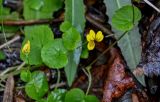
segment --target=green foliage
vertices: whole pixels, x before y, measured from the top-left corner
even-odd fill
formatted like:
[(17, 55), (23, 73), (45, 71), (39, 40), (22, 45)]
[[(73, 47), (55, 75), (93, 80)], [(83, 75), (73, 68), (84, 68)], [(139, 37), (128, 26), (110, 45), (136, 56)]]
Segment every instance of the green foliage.
[(35, 102), (47, 102), (46, 99), (41, 99), (37, 101)]
[(0, 60), (2, 60), (6, 59), (6, 56), (3, 51), (0, 51)]
[[(122, 39), (118, 41), (118, 44), (127, 63), (127, 64), (131, 70), (134, 70), (140, 61), (141, 53), (141, 34), (139, 34), (139, 30), (137, 25), (135, 25), (135, 27), (126, 34)], [(111, 24), (111, 20), (115, 12), (122, 7), (127, 5), (131, 5), (131, 0), (104, 0), (105, 3), (107, 8), (107, 12), (106, 12), (109, 17), (109, 21)], [(119, 38), (122, 34), (124, 32), (114, 29), (114, 28), (112, 29), (115, 33), (116, 38)], [(137, 77), (138, 80), (144, 85), (145, 85), (144, 76), (140, 76), (142, 77)], [(121, 17), (121, 19), (124, 15), (124, 19), (126, 18), (125, 15), (129, 13), (123, 13)], [(138, 12), (137, 17), (136, 17), (133, 19), (137, 18), (138, 17), (139, 19), (139, 10)], [(138, 22), (134, 22), (135, 24)], [(133, 17), (131, 17), (132, 19), (134, 18)], [(131, 11), (132, 13), (134, 12), (132, 11)], [(129, 18), (128, 16), (127, 20)]]
[(72, 89), (66, 93), (65, 100), (65, 102), (83, 102), (85, 95), (83, 91), (77, 88), (73, 89)]
[(27, 83), (25, 87), (25, 91), (29, 97), (35, 100), (39, 100), (47, 93), (49, 88), (48, 85), (47, 79), (44, 73), (40, 71), (36, 71), (32, 73), (32, 75), (31, 80)]
[(51, 68), (55, 68), (57, 69), (62, 68), (66, 65), (68, 61), (67, 56), (66, 52), (67, 54), (67, 52), (64, 47), (62, 41), (62, 39), (56, 39), (51, 42), (45, 45), (42, 50), (41, 53), (42, 58), (44, 63)]
[(85, 95), (85, 102), (100, 102), (96, 96), (91, 95), (87, 95), (86, 97)]
[[(5, 20), (19, 20), (19, 14), (16, 12), (11, 12), (11, 9), (9, 8), (3, 7), (2, 2), (0, 2), (0, 20), (1, 22)], [(4, 27), (0, 26), (0, 31), (3, 31), (8, 33), (13, 32), (15, 32), (19, 30), (19, 27), (17, 26), (2, 26)]]
[(29, 82), (31, 79), (31, 72), (28, 70), (22, 70), (20, 74), (20, 76), (21, 80), (25, 82)]
[(60, 26), (60, 30), (63, 32), (65, 32), (71, 28), (72, 26), (72, 24), (70, 22), (66, 21), (64, 21)]
[(90, 95), (85, 95), (83, 91), (81, 89), (75, 88), (73, 89), (72, 89), (66, 93), (65, 100), (65, 102), (99, 102), (98, 98), (94, 96)]
[(79, 32), (73, 27), (72, 27), (64, 33), (62, 37), (64, 46), (67, 50), (72, 50), (76, 49), (79, 45), (79, 44), (81, 41), (81, 37)]
[(47, 99), (47, 102), (64, 102), (65, 94), (66, 94), (66, 90), (62, 89), (57, 89), (53, 91), (49, 94), (49, 95)]
[[(72, 26), (76, 27), (77, 30), (81, 33), (83, 32), (85, 25), (85, 7), (83, 3), (83, 0), (65, 0), (65, 21), (71, 22)], [(81, 48), (82, 47), (78, 48), (73, 51), (69, 51), (68, 54), (68, 63), (65, 68), (65, 72), (67, 77), (67, 80), (70, 87), (75, 77), (76, 72), (78, 64), (79, 64), (81, 52)], [(78, 46), (82, 46), (81, 41), (78, 45)]]
[(65, 0), (65, 11), (66, 9), (65, 14), (65, 21), (69, 21), (74, 27), (76, 27), (79, 32), (83, 32), (83, 30), (85, 26), (85, 8), (83, 2), (83, 0)]
[(42, 25), (38, 26), (31, 26), (25, 27), (24, 31), (25, 33), (25, 38), (22, 45), (23, 46), (26, 42), (27, 41), (29, 40), (31, 44), (31, 50), (29, 55), (27, 59), (25, 55), (25, 53), (24, 55), (21, 51), (21, 59), (27, 63), (28, 63), (28, 58), (29, 60), (29, 64), (34, 65), (40, 65), (42, 64), (41, 53), (41, 49), (42, 49), (44, 45), (53, 40), (54, 36), (53, 38), (53, 33), (50, 28), (46, 25)]
[(117, 29), (123, 31), (128, 31), (132, 29), (133, 29), (134, 25), (134, 23), (136, 23), (140, 20), (141, 16), (141, 13), (137, 7), (129, 5), (125, 6), (123, 6), (123, 7), (117, 10), (113, 16), (112, 21), (112, 25)]
[(33, 19), (43, 19), (52, 18), (53, 13), (62, 7), (62, 2), (63, 4), (62, 0), (24, 0), (23, 2), (24, 8), (23, 15), (26, 20)]
[(89, 52), (86, 44), (84, 45), (83, 45), (82, 49), (81, 58), (86, 59), (88, 58), (89, 54)]

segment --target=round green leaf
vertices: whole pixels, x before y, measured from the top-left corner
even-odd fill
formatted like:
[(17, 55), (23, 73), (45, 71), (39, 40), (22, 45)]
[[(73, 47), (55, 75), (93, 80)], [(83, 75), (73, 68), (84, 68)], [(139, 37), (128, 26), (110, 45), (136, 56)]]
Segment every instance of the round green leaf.
[(29, 64), (32, 65), (42, 65), (41, 52), (42, 47), (48, 43), (48, 42), (52, 41), (54, 37), (53, 34), (52, 30), (48, 27), (50, 26), (44, 25), (38, 25), (34, 26), (29, 26), (25, 27), (24, 32), (25, 30), (25, 38), (23, 42), (22, 47), (22, 49), (24, 45), (29, 39), (31, 46), (30, 44), (31, 48), (30, 50), (31, 50), (28, 56), (28, 58), (27, 58), (25, 54), (22, 53), (22, 50), (20, 55), (21, 57), (21, 59), (27, 63), (28, 63), (28, 59), (29, 59)]
[(70, 30), (68, 29), (72, 27), (72, 24), (70, 22), (66, 21), (64, 22), (60, 25), (60, 29), (62, 32), (66, 32), (68, 30)]
[(62, 43), (62, 39), (55, 39), (55, 40), (47, 44), (42, 48), (41, 55), (43, 61), (48, 67), (53, 68), (60, 69), (58, 68), (63, 68), (68, 62), (66, 51)]
[[(138, 22), (140, 19), (141, 18), (141, 14), (140, 10), (136, 7), (135, 6), (127, 5), (128, 6), (123, 6), (123, 7), (117, 10), (113, 16), (112, 21), (112, 25), (117, 29), (122, 31), (126, 31), (131, 30), (134, 26), (134, 24)], [(134, 17), (133, 15), (134, 12)], [(134, 11), (133, 9), (134, 7)]]
[(22, 81), (26, 82), (30, 81), (31, 77), (31, 72), (28, 70), (22, 70), (20, 74), (20, 77)]
[(96, 96), (91, 95), (87, 95), (86, 97), (85, 95), (85, 102), (100, 102)]
[(64, 101), (66, 90), (62, 89), (58, 89), (53, 91), (49, 94), (49, 95), (47, 99), (47, 102), (64, 102)]
[(84, 100), (85, 95), (83, 91), (81, 89), (75, 88), (76, 89), (72, 89), (66, 93), (65, 100), (65, 102), (83, 102)]
[(48, 91), (48, 84), (47, 79), (44, 73), (40, 71), (36, 71), (32, 73), (32, 77), (30, 81), (26, 84), (25, 89), (25, 91), (29, 97), (35, 100), (40, 100)]
[(80, 45), (81, 39), (80, 33), (73, 27), (72, 27), (64, 33), (62, 37), (64, 46), (67, 50), (74, 50), (75, 49)]

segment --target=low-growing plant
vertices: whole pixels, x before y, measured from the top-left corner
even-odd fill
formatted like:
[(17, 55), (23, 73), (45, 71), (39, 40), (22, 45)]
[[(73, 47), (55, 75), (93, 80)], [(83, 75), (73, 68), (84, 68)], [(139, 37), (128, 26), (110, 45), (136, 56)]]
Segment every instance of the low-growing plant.
[[(88, 57), (88, 50), (94, 50), (96, 42), (101, 42), (104, 37), (102, 31), (95, 32), (94, 30), (90, 30), (86, 37), (82, 36), (85, 24), (85, 20), (84, 15), (85, 15), (83, 2), (82, 0), (78, 1), (72, 2), (72, 0), (66, 0), (65, 3), (66, 4), (65, 21), (60, 25), (60, 29), (62, 33), (62, 38), (54, 38), (54, 35), (51, 29), (48, 25), (44, 25), (26, 26), (24, 29), (25, 34), (25, 38), (22, 45), (21, 54), (21, 59), (29, 65), (28, 69), (21, 71), (20, 78), (26, 83), (25, 87), (25, 91), (28, 96), (38, 102), (99, 102), (96, 96), (88, 95), (91, 85), (92, 79), (90, 69), (91, 71), (91, 65), (98, 59), (96, 59), (89, 65), (84, 69), (85, 74), (88, 76), (89, 84), (85, 94), (81, 89), (77, 88), (72, 89), (68, 91), (64, 89), (61, 89), (56, 87), (54, 91), (49, 92), (49, 87), (47, 79), (45, 73), (41, 71), (35, 71), (31, 72), (30, 70), (32, 66), (37, 65), (44, 65), (51, 69), (56, 69), (59, 75), (57, 80), (58, 83), (60, 79), (60, 74), (59, 70), (64, 68), (69, 86), (71, 85), (75, 77), (75, 72), (76, 74), (78, 63), (79, 65), (80, 55), (83, 59)], [(113, 16), (112, 21), (113, 27), (124, 32), (123, 36), (133, 28), (141, 18), (141, 14), (139, 10), (135, 7), (131, 5), (127, 5), (117, 10)], [(35, 0), (32, 5), (29, 5), (31, 1), (25, 0), (26, 4), (24, 10), (24, 15), (26, 19), (40, 18), (51, 17), (50, 13), (46, 15), (44, 15), (46, 9), (47, 1), (40, 0)], [(37, 11), (38, 9), (39, 16), (34, 15), (33, 17), (29, 17), (27, 12), (31, 12), (33, 13)], [(60, 5), (58, 7), (46, 12), (52, 12), (58, 10)], [(76, 18), (75, 12), (80, 14), (80, 19)], [(70, 3), (74, 3), (78, 6), (76, 8), (69, 4)], [(58, 2), (55, 3), (61, 4), (61, 0)], [(76, 9), (73, 11), (70, 9)], [(116, 44), (115, 42), (112, 46)], [(71, 10), (70, 12), (67, 10)], [(41, 2), (35, 2), (39, 1)]]

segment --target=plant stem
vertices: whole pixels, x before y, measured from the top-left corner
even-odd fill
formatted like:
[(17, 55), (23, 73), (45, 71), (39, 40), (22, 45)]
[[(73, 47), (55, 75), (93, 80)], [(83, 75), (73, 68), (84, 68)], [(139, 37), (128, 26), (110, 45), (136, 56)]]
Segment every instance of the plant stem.
[(92, 66), (97, 60), (111, 49), (121, 38), (123, 38), (124, 35), (127, 34), (128, 31), (126, 31), (113, 43), (104, 51), (103, 52), (103, 53), (90, 63), (87, 67), (90, 66)]
[(60, 80), (61, 74), (60, 76), (60, 71), (61, 70), (57, 69), (58, 76), (55, 88), (55, 91), (58, 87), (59, 82), (60, 84)]
[(91, 87), (92, 81), (92, 76), (90, 70), (92, 68), (87, 68), (88, 78), (88, 87), (86, 93), (87, 96), (89, 92), (89, 91)]
[(58, 23), (63, 21), (63, 19), (58, 19), (60, 18), (56, 19), (44, 19), (34, 20), (30, 20), (24, 21), (26, 20), (12, 21), (3, 21), (3, 24), (1, 21), (1, 24), (11, 26), (24, 26), (28, 25), (41, 24), (45, 24), (54, 23)]
[[(2, 28), (1, 26), (2, 31), (5, 41), (6, 44), (8, 42), (6, 36), (5, 32), (4, 25), (3, 17), (2, 16), (1, 23), (0, 21)], [(3, 8), (3, 6), (1, 6), (1, 15), (4, 15), (2, 14)], [(7, 47), (11, 53), (11, 50), (8, 44)]]

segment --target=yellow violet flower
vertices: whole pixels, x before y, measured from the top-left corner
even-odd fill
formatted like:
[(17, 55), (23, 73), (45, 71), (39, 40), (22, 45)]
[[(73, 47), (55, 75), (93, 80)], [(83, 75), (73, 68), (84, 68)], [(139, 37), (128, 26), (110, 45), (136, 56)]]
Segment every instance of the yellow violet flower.
[(28, 40), (26, 44), (23, 46), (22, 51), (23, 54), (29, 54), (30, 52), (30, 41)]
[(95, 42), (93, 41), (100, 42), (103, 40), (104, 36), (101, 31), (98, 31), (96, 35), (95, 33), (92, 29), (91, 31), (90, 29), (89, 34), (88, 33), (86, 37), (88, 42), (87, 48), (90, 50), (93, 50), (95, 46)]

